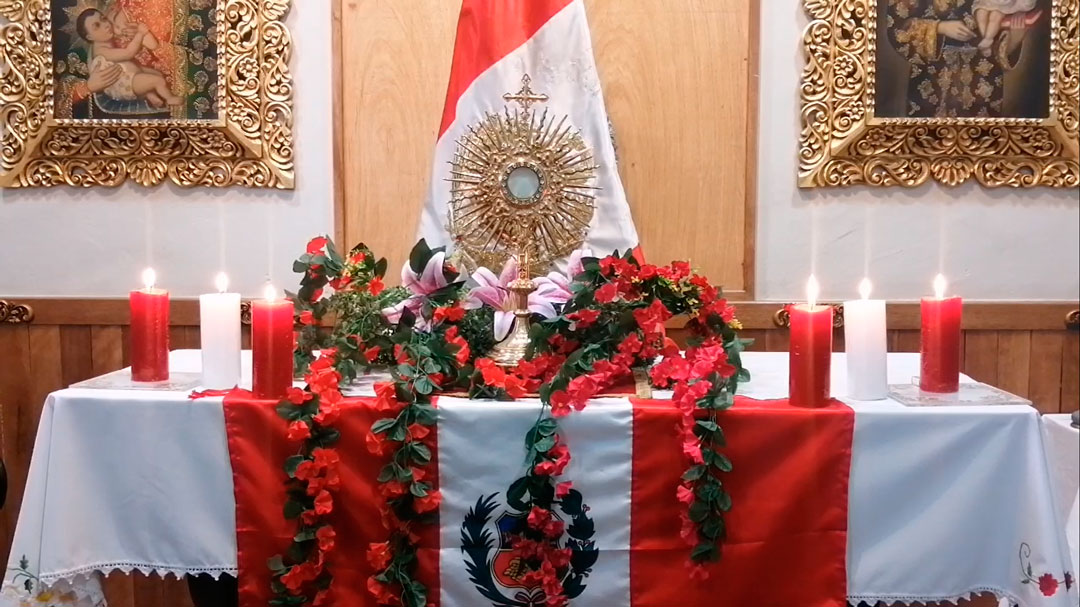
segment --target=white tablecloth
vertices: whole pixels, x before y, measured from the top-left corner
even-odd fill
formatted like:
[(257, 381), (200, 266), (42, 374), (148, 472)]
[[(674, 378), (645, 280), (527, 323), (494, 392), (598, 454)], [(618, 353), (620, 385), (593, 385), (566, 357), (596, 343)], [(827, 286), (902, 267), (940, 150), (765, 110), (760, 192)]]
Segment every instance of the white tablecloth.
[[(1021, 556), (1037, 578), (1047, 573), (1060, 582), (1067, 571), (1075, 575), (1055, 506), (1039, 416), (1027, 406), (907, 408), (893, 401), (849, 402), (856, 416), (849, 498), (848, 593), (853, 600), (905, 602), (955, 600), (976, 592), (993, 592), (1025, 607), (1076, 605), (1076, 588), (1045, 597), (1036, 583), (1022, 583)], [(100, 599), (93, 574), (115, 570), (169, 573), (236, 574), (234, 499), (221, 399), (188, 400), (186, 393), (68, 389), (51, 394), (44, 407), (8, 567), (18, 568), (23, 557), (42, 585), (75, 585), (88, 605)], [(787, 393), (786, 353), (745, 353), (745, 361), (755, 377), (740, 393), (755, 398), (783, 398)], [(905, 383), (917, 372), (918, 355), (892, 354), (889, 360), (890, 382)], [(0, 605), (20, 605), (16, 573), (9, 568)], [(198, 352), (173, 352), (173, 370), (198, 371)], [(845, 394), (844, 361), (841, 353), (833, 361), (833, 394)], [(578, 607), (592, 604), (584, 596), (573, 603)], [(439, 408), (454, 408), (454, 399), (447, 399)]]
[(1080, 430), (1071, 426), (1071, 416), (1067, 414), (1042, 416), (1047, 444), (1047, 452), (1058, 514), (1065, 517), (1066, 536), (1072, 560), (1072, 572), (1080, 571)]

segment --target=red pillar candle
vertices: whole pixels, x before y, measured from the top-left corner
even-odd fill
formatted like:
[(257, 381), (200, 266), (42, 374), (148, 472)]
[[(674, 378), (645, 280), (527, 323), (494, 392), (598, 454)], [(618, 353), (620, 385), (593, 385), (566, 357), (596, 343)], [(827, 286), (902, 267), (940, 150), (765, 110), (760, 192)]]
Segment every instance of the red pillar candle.
[(940, 273), (935, 279), (934, 284), (936, 294), (935, 298), (922, 298), (921, 303), (921, 356), (920, 387), (922, 391), (936, 393), (955, 393), (959, 390), (962, 301), (960, 297), (944, 297), (945, 279)]
[(826, 406), (830, 398), (830, 377), (833, 330), (833, 308), (827, 305), (815, 305), (817, 290), (817, 282), (812, 276), (808, 284), (809, 304), (791, 306), (789, 310), (790, 320), (789, 403), (794, 406), (813, 408)]
[(293, 384), (293, 303), (287, 299), (278, 299), (275, 290), (268, 286), (265, 300), (252, 302), (253, 391), (256, 398), (271, 399), (280, 399), (285, 397), (288, 388)]
[(141, 382), (154, 382), (169, 380), (168, 358), (169, 316), (169, 293), (165, 290), (153, 287), (156, 277), (154, 271), (148, 268), (143, 274), (144, 289), (132, 291), (129, 298), (130, 310), (130, 340), (132, 381)]

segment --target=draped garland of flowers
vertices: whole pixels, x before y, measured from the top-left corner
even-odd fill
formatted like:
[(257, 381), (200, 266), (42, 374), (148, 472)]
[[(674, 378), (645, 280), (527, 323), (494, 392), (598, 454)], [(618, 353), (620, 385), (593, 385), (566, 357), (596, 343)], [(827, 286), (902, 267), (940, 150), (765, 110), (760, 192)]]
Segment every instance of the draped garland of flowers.
[[(382, 414), (365, 439), (370, 453), (387, 459), (377, 479), (385, 501), (381, 512), (388, 539), (369, 545), (366, 557), (376, 572), (368, 581), (368, 589), (381, 605), (426, 606), (428, 589), (417, 579), (418, 529), (436, 522), (440, 500), (429, 439), (438, 418), (432, 400), (439, 392), (467, 392), (471, 397), (509, 400), (539, 393), (544, 409), (524, 438), (527, 469), (507, 490), (507, 505), (527, 515), (511, 536), (511, 550), (524, 564), (523, 581), (541, 587), (548, 607), (562, 607), (584, 590), (584, 576), (597, 556), (581, 495), (563, 475), (572, 457), (558, 421), (614, 385), (631, 381), (633, 369), (648, 369), (654, 387), (671, 387), (681, 421), (687, 470), (674, 490), (684, 506), (682, 537), (690, 544), (689, 561), (694, 577), (708, 575), (701, 564), (718, 559), (725, 534), (724, 515), (732, 506), (721, 479), (733, 466), (721, 451), (726, 444), (717, 413), (731, 406), (738, 383), (750, 378), (739, 358), (746, 341), (738, 339), (734, 310), (714, 287), (682, 261), (661, 267), (640, 263), (629, 254), (598, 259), (581, 250), (572, 256), (567, 273), (538, 277), (528, 305), (534, 316), (529, 355), (514, 369), (503, 369), (483, 356), (511, 327), (509, 282), (518, 272), (512, 259), (498, 276), (483, 268), (472, 276), (472, 289), (443, 251), (419, 241), (402, 270), (402, 288), (382, 289), (385, 264), (361, 244), (343, 259), (326, 237), (315, 238), (293, 268), (305, 275), (295, 299), (299, 322), (297, 362), (308, 371), (309, 390), (291, 394), (278, 410), (290, 422), (290, 436), (305, 441), (300, 454), (286, 462), (292, 508), (285, 511), (300, 518), (297, 537), (286, 559), (271, 561), (279, 604), (320, 604), (332, 579), (320, 555), (302, 550), (318, 546), (318, 530), (327, 527), (311, 493), (311, 478), (332, 497), (333, 488), (321, 476), (327, 454), (316, 462), (315, 453), (334, 432), (318, 420), (324, 400), (340, 401), (338, 382), (376, 365), (389, 364), (392, 382), (376, 384), (376, 407)], [(666, 335), (666, 322), (674, 316), (686, 316), (693, 341), (685, 353)], [(331, 331), (317, 328), (328, 312), (337, 315)], [(309, 584), (317, 590), (310, 603), (302, 592)], [(324, 355), (311, 363), (315, 348), (324, 349)], [(568, 526), (555, 510), (571, 518)]]

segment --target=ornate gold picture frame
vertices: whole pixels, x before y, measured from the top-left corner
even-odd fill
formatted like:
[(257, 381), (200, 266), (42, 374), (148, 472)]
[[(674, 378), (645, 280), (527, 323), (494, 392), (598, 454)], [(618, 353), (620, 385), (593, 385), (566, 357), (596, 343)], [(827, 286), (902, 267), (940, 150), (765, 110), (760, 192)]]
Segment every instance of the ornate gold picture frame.
[(915, 187), (931, 178), (950, 187), (973, 178), (983, 186), (1036, 186), (1077, 187), (1080, 183), (1080, 30), (1080, 0), (803, 0), (811, 21), (802, 34), (806, 60), (800, 89), (802, 125), (799, 154), (799, 185), (804, 188), (859, 185)]
[(119, 186), (128, 179), (147, 187), (168, 179), (181, 186), (241, 186), (283, 189), (294, 188), (292, 77), (289, 66), (292, 49), (291, 33), (283, 22), (293, 0), (0, 0), (0, 127), (4, 128), (0, 153), (0, 187), (79, 186)]

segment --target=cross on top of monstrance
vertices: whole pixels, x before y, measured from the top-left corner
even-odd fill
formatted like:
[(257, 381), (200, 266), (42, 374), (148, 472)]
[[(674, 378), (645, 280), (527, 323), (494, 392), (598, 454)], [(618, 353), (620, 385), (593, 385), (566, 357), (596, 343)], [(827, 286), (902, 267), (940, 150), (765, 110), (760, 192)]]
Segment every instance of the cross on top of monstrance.
[(530, 106), (535, 103), (542, 103), (550, 100), (547, 94), (536, 94), (531, 88), (531, 77), (526, 73), (522, 78), (522, 88), (515, 94), (505, 93), (502, 98), (508, 103), (515, 102), (519, 103), (526, 112), (529, 111)]

